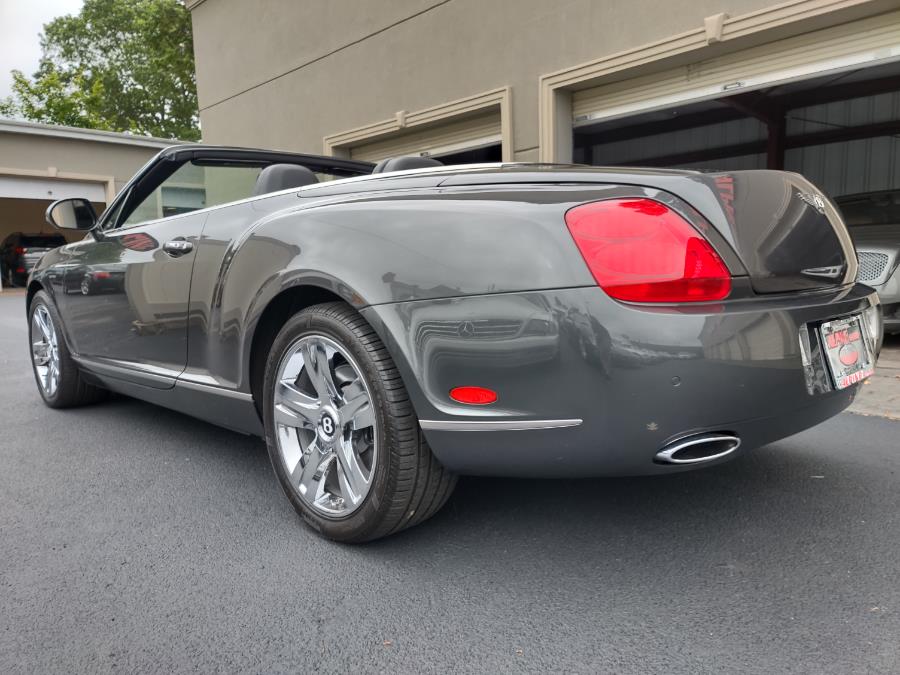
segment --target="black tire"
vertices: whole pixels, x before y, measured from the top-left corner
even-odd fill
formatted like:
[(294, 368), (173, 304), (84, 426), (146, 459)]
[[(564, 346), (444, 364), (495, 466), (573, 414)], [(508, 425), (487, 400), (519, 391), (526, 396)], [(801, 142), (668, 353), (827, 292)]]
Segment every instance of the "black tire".
[[(343, 302), (332, 302), (309, 307), (290, 318), (277, 335), (270, 349), (265, 367), (263, 407), (267, 446), (273, 468), (286, 495), (300, 516), (321, 535), (337, 541), (357, 543), (377, 539), (418, 524), (434, 515), (445, 503), (454, 489), (457, 478), (439, 463), (428, 447), (397, 369), (380, 339), (359, 313)], [(280, 362), (293, 343), (304, 335), (325, 335), (348, 351), (357, 362), (370, 389), (378, 430), (377, 457), (371, 487), (362, 504), (348, 516), (329, 517), (315, 511), (305, 503), (291, 483), (275, 440), (274, 405), (275, 382)]]
[(56, 334), (59, 369), (58, 385), (52, 394), (47, 393), (41, 383), (37, 367), (32, 359), (32, 367), (38, 390), (46, 405), (52, 408), (64, 408), (80, 406), (94, 403), (106, 398), (107, 390), (85, 382), (69, 351), (62, 332), (62, 323), (54, 305), (44, 291), (38, 291), (33, 298), (28, 312), (29, 344), (35, 343), (33, 317), (39, 306), (46, 308)]

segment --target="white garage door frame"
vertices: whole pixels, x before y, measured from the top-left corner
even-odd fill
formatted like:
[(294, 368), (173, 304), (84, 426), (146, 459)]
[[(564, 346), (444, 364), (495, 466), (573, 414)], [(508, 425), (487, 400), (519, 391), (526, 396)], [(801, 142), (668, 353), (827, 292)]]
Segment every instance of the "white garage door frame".
[[(544, 76), (540, 80), (540, 117), (539, 144), (541, 161), (572, 162), (572, 138), (577, 109), (580, 122), (587, 123), (665, 107), (691, 100), (701, 100), (746, 91), (780, 82), (802, 79), (822, 69), (837, 71), (896, 60), (900, 54), (900, 49), (884, 31), (869, 31), (873, 39), (871, 47), (822, 53), (792, 66), (789, 59), (770, 61), (770, 71), (766, 71), (764, 54), (770, 49), (776, 53), (780, 43), (799, 45), (803, 39), (790, 44), (788, 39), (829, 30), (840, 33), (841, 24), (869, 19), (872, 26), (878, 26), (878, 16), (898, 7), (898, 2), (881, 0), (794, 0), (733, 19), (721, 14), (706, 18), (702, 27), (643, 46)], [(739, 53), (758, 56), (750, 76), (735, 78), (734, 73), (740, 71)], [(603, 107), (598, 109), (585, 101), (592, 99)], [(715, 67), (731, 63), (732, 71)], [(814, 49), (815, 41), (805, 43)]]
[(420, 154), (433, 157), (500, 144), (503, 161), (512, 161), (512, 125), (509, 87), (504, 87), (414, 112), (400, 111), (392, 118), (327, 136), (323, 140), (324, 154), (348, 158), (359, 158), (371, 161), (400, 154)]
[(63, 197), (72, 196), (69, 191), (60, 184), (70, 183), (72, 187), (85, 186), (91, 194), (79, 195), (88, 198), (103, 196), (99, 201), (107, 204), (111, 203), (116, 193), (114, 177), (98, 175), (67, 172), (60, 172), (51, 166), (46, 170), (37, 170), (0, 167), (0, 179), (7, 178), (22, 182), (23, 193), (27, 194), (25, 198), (54, 200), (61, 197), (52, 195), (36, 196), (33, 189), (42, 184), (49, 188), (53, 185), (63, 187)]
[(718, 98), (730, 94), (747, 92), (814, 77), (879, 65), (900, 60), (900, 12), (893, 12), (793, 37), (774, 43), (738, 51), (727, 55), (627, 81), (574, 92), (572, 107), (575, 127), (693, 102)]

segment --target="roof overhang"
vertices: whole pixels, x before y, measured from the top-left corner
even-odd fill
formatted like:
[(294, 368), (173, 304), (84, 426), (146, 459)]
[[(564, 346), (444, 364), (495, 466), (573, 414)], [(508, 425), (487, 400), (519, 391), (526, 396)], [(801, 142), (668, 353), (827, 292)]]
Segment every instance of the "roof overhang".
[(149, 147), (161, 149), (180, 142), (176, 140), (170, 140), (124, 133), (97, 130), (5, 119), (0, 119), (0, 133), (8, 133), (35, 136), (45, 136), (57, 138), (143, 147)]

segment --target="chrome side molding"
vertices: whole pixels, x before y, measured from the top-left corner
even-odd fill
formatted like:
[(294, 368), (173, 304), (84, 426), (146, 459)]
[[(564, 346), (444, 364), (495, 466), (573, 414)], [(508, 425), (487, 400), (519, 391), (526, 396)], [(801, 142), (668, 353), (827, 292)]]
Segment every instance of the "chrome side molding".
[(175, 383), (177, 387), (238, 400), (251, 403), (253, 402), (253, 398), (252, 394), (237, 391), (218, 386), (205, 384), (191, 380), (178, 378)]
[(428, 430), (455, 431), (514, 431), (564, 428), (582, 425), (583, 419), (559, 419), (555, 420), (426, 420), (420, 420), (421, 429)]

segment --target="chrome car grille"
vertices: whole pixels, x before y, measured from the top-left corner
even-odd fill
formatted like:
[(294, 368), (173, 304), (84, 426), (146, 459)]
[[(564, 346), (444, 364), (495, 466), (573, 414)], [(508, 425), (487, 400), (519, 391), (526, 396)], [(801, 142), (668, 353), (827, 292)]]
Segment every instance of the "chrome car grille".
[(864, 252), (858, 252), (858, 258), (859, 264), (857, 280), (861, 282), (871, 282), (881, 277), (887, 266), (889, 259), (887, 254), (875, 252)]

